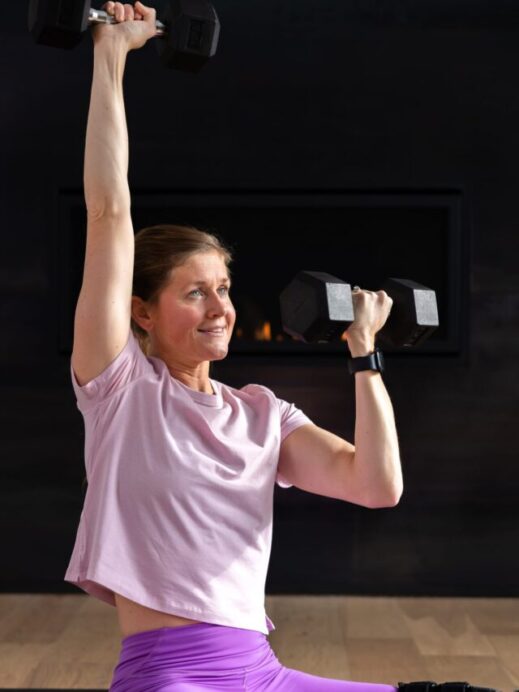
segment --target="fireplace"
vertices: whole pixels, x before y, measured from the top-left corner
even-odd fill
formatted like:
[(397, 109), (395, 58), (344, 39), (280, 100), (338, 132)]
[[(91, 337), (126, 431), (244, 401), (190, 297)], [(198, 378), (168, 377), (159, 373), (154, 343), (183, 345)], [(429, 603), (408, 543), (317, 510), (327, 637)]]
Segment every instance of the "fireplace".
[[(342, 342), (307, 344), (295, 340), (284, 332), (280, 320), (279, 293), (299, 270), (323, 271), (370, 290), (377, 290), (386, 276), (412, 279), (434, 289), (437, 295), (440, 326), (427, 342), (411, 351), (415, 353), (458, 354), (462, 349), (466, 317), (468, 249), (462, 214), (462, 195), (458, 192), (361, 191), (351, 192), (265, 192), (191, 191), (160, 193), (138, 191), (132, 195), (132, 217), (135, 229), (162, 223), (191, 224), (217, 233), (233, 251), (231, 297), (238, 313), (229, 354), (323, 354), (344, 353), (346, 346)], [(61, 353), (71, 353), (74, 311), (81, 284), (86, 234), (86, 209), (80, 191), (63, 191), (59, 198), (58, 246), (59, 342)]]

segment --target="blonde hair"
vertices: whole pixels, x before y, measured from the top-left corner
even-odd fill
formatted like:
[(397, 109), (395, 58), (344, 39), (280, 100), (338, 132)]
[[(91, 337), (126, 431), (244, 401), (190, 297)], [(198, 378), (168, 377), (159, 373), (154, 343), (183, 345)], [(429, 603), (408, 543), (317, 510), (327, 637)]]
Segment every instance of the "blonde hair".
[[(135, 237), (135, 253), (132, 294), (153, 305), (157, 303), (160, 292), (170, 281), (172, 270), (182, 265), (193, 255), (200, 252), (217, 251), (221, 256), (230, 275), (229, 266), (233, 258), (231, 249), (215, 234), (192, 226), (176, 225), (157, 225), (139, 230)], [(148, 334), (132, 318), (131, 327), (144, 354), (148, 356), (149, 342)]]

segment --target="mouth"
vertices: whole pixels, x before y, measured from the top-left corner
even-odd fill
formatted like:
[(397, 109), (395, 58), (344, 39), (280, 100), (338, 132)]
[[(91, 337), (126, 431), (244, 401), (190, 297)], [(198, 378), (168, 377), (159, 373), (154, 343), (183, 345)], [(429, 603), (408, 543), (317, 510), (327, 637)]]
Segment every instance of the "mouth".
[(227, 330), (224, 328), (217, 328), (219, 329), (205, 330), (197, 330), (201, 333), (213, 335), (222, 335)]

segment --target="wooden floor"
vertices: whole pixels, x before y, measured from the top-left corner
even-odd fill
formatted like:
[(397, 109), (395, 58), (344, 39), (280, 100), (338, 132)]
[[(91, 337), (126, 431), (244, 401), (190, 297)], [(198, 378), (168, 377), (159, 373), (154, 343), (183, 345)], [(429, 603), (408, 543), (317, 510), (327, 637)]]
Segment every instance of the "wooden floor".
[[(267, 612), (278, 628), (268, 637), (273, 649), (283, 665), (324, 677), (398, 685), (398, 681), (431, 680), (438, 682), (467, 680), (470, 684), (511, 692), (519, 687), (519, 599), (408, 598), (324, 596), (266, 596)], [(0, 598), (0, 688), (59, 688), (108, 689), (120, 649), (120, 636), (115, 609), (87, 595), (36, 595), (2, 594)]]

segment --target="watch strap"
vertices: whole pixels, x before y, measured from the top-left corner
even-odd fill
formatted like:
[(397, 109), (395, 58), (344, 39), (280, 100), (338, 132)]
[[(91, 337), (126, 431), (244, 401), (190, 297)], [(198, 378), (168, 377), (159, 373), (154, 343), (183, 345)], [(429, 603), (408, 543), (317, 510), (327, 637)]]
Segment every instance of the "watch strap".
[(385, 369), (385, 364), (383, 354), (380, 349), (376, 348), (374, 352), (366, 356), (351, 358), (348, 361), (348, 367), (350, 374), (353, 374), (360, 371), (369, 370), (377, 371), (383, 373)]

